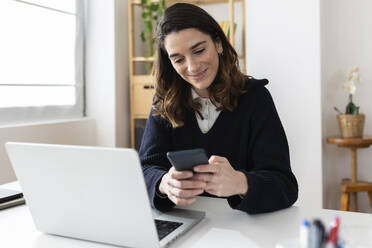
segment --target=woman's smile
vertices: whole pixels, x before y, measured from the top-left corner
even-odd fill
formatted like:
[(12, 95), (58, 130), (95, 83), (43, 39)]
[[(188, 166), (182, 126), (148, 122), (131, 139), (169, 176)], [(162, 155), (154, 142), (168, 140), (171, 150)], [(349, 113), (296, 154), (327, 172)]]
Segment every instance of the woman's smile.
[(201, 72), (196, 74), (190, 75), (188, 76), (190, 77), (194, 80), (196, 81), (200, 81), (201, 80), (206, 76), (207, 72), (208, 69), (206, 69), (202, 71)]

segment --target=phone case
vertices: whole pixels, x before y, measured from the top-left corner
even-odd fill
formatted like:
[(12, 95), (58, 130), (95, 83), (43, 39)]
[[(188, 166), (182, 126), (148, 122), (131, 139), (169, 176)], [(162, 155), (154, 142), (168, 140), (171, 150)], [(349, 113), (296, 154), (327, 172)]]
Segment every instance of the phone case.
[(17, 191), (8, 189), (0, 189), (0, 204), (3, 203), (14, 200), (20, 198), (24, 197), (23, 196), (22, 192)]
[(203, 148), (199, 148), (197, 149), (185, 150), (169, 152), (167, 154), (168, 159), (173, 166), (179, 171), (190, 170), (192, 171), (194, 166), (198, 165), (207, 164), (208, 164), (208, 158)]

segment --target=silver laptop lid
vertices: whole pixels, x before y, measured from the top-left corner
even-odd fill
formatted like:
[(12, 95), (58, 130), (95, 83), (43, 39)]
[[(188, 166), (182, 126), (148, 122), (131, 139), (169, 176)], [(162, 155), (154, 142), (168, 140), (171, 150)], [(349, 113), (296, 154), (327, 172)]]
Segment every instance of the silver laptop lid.
[(118, 245), (141, 247), (159, 247), (159, 243), (156, 229), (152, 217), (151, 209), (139, 160), (136, 151), (132, 149), (92, 147), (22, 143), (15, 143), (11, 142), (6, 144), (9, 157), (21, 186), (28, 206), (36, 226), (42, 232)]

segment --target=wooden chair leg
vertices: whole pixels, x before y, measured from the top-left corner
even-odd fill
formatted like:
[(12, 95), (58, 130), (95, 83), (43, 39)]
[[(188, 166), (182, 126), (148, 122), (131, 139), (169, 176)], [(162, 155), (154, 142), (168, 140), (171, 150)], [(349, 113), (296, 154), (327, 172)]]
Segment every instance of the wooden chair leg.
[[(349, 209), (349, 193), (343, 192), (341, 196), (341, 207), (340, 209), (344, 211), (348, 211)], [(372, 195), (372, 192), (371, 193)]]
[(358, 192), (352, 192), (350, 196), (351, 206), (349, 209), (349, 210), (354, 211), (358, 211), (357, 193)]
[(368, 191), (368, 192), (370, 203), (371, 209), (372, 207), (372, 191)]

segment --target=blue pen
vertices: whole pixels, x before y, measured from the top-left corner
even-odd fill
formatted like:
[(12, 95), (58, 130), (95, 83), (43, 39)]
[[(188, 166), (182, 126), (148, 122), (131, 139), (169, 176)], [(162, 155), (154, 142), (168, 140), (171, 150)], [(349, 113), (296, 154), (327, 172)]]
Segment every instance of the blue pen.
[(300, 227), (300, 235), (299, 239), (300, 247), (303, 248), (309, 248), (310, 240), (310, 224), (308, 220), (306, 218), (302, 223)]
[(309, 233), (309, 248), (320, 248), (316, 246), (318, 245), (317, 244), (319, 239), (319, 234), (317, 228), (318, 227), (313, 224), (315, 223), (311, 223)]
[(323, 224), (320, 220), (316, 219), (315, 219), (311, 225), (310, 228), (310, 248), (319, 248), (323, 247), (323, 244), (325, 240), (325, 229)]
[(318, 245), (321, 247), (325, 244), (326, 240), (326, 232), (325, 227), (322, 221), (318, 219), (314, 220), (314, 225), (316, 225), (318, 227), (319, 233), (320, 238), (319, 241)]

